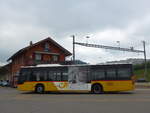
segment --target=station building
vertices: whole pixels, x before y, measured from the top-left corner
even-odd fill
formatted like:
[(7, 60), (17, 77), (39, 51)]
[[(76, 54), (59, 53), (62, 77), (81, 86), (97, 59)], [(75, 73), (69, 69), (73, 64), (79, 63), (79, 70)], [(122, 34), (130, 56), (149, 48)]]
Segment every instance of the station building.
[(66, 57), (72, 55), (71, 52), (70, 52), (55, 41), (51, 38), (49, 37), (45, 39), (35, 43), (31, 43), (33, 42), (31, 40), (29, 44), (27, 47), (21, 49), (12, 55), (7, 61), (11, 62), (10, 63), (10, 75), (9, 80), (11, 81), (11, 85), (14, 86), (16, 86), (17, 78), (19, 71), (22, 65), (23, 66), (34, 66), (40, 64), (59, 64), (66, 61)]

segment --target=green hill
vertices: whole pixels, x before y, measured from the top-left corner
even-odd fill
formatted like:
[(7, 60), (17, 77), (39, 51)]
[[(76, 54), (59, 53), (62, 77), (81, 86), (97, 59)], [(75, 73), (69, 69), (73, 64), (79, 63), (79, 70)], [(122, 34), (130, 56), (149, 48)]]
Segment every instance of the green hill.
[[(145, 77), (144, 76), (144, 64), (140, 64), (132, 66), (134, 67), (134, 76), (135, 74), (137, 79)], [(146, 77), (149, 82), (150, 80), (150, 62), (148, 62), (147, 65), (147, 76)]]

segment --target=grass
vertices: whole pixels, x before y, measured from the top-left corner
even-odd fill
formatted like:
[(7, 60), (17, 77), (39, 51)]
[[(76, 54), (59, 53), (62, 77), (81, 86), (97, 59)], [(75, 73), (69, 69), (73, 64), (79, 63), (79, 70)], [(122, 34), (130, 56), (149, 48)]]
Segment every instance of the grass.
[[(134, 70), (134, 76), (135, 74), (137, 79), (145, 77), (144, 76), (144, 69), (137, 69), (139, 70)], [(147, 74), (146, 78), (149, 82), (150, 80), (150, 68), (147, 70)]]

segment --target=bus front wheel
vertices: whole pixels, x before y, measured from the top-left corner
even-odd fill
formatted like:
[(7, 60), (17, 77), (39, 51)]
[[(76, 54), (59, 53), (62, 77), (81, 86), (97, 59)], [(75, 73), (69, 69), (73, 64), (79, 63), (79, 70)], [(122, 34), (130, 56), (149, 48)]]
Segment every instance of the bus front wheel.
[(38, 93), (43, 93), (44, 91), (44, 86), (42, 85), (37, 85), (35, 88), (35, 92)]
[(98, 84), (96, 84), (92, 86), (92, 93), (97, 94), (99, 94), (103, 92), (102, 86)]

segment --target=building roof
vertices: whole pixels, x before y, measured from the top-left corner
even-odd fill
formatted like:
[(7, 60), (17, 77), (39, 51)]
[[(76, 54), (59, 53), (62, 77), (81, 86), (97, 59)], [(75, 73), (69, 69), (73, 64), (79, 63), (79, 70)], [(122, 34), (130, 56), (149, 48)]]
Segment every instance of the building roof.
[(71, 53), (60, 45), (58, 43), (51, 38), (49, 37), (45, 39), (33, 44), (21, 49), (14, 54), (10, 57), (9, 57), (7, 61), (11, 60), (12, 59), (18, 55), (21, 54), (27, 50), (43, 42), (44, 42), (48, 41), (52, 43), (59, 48), (64, 52), (66, 56), (69, 56), (73, 54)]

